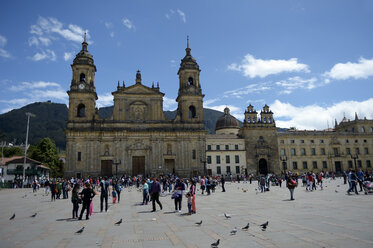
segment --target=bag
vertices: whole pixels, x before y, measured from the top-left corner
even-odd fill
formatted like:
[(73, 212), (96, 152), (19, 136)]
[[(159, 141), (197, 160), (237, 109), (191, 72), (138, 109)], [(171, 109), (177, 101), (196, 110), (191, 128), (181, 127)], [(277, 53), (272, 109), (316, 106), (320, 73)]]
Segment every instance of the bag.
[(77, 198), (77, 202), (78, 204), (82, 204), (82, 199), (81, 198)]
[(176, 192), (174, 192), (171, 197), (171, 199), (174, 199), (179, 197), (179, 194)]

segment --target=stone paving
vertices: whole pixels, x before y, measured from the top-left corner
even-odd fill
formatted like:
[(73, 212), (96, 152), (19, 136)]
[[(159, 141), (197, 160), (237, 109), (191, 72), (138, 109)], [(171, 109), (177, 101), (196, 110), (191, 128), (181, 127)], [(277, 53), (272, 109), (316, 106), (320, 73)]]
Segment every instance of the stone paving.
[[(79, 221), (70, 219), (72, 206), (70, 200), (57, 200), (51, 203), (49, 197), (44, 195), (44, 190), (40, 190), (35, 194), (29, 189), (5, 189), (0, 191), (0, 247), (118, 247), (210, 247), (210, 244), (220, 238), (220, 247), (373, 247), (373, 218), (372, 211), (373, 195), (346, 195), (347, 185), (343, 185), (342, 179), (325, 181), (325, 189), (307, 193), (302, 186), (295, 189), (295, 201), (289, 201), (289, 192), (286, 188), (271, 187), (269, 192), (259, 193), (255, 190), (257, 184), (226, 183), (226, 193), (222, 193), (219, 187), (211, 196), (202, 195), (198, 190), (196, 200), (198, 213), (190, 216), (186, 215), (187, 207), (184, 197), (182, 213), (174, 213), (174, 204), (169, 195), (160, 198), (164, 210), (151, 213), (151, 205), (143, 206), (139, 204), (143, 197), (135, 188), (122, 191), (120, 204), (110, 205), (108, 213), (99, 213), (99, 197), (94, 197), (94, 213), (90, 220)], [(262, 231), (259, 225), (269, 220), (268, 230)], [(235, 227), (239, 228), (236, 235), (230, 235), (230, 231)], [(74, 233), (85, 225), (85, 231), (79, 235)], [(123, 217), (123, 222), (119, 227), (113, 224)], [(249, 221), (250, 227), (248, 231), (241, 230)], [(196, 226), (195, 222), (203, 221), (202, 226)], [(231, 218), (226, 220), (224, 213), (230, 214)], [(13, 213), (17, 214), (13, 220), (9, 220)], [(36, 218), (29, 217), (36, 212)]]

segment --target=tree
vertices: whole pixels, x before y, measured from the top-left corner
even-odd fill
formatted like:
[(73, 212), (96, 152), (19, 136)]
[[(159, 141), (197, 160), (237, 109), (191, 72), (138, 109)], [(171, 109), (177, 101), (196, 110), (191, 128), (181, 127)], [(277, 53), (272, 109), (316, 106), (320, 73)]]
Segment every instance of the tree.
[[(18, 147), (4, 147), (4, 157), (22, 156), (24, 156), (24, 150)], [(0, 150), (0, 155), (1, 153), (1, 148)]]
[(58, 156), (57, 149), (55, 143), (52, 139), (48, 138), (43, 138), (31, 151), (30, 156), (31, 158), (41, 162), (50, 168), (50, 176), (53, 177), (63, 177), (63, 166), (62, 161), (60, 161)]

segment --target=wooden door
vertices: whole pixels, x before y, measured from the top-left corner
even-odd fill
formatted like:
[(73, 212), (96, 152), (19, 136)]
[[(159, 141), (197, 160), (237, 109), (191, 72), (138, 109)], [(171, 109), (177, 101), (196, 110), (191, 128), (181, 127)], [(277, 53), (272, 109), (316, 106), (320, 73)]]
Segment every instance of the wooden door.
[(110, 177), (112, 176), (112, 160), (102, 160), (101, 163), (101, 176), (105, 176)]
[(132, 159), (132, 175), (136, 176), (139, 175), (145, 175), (145, 156), (133, 156)]

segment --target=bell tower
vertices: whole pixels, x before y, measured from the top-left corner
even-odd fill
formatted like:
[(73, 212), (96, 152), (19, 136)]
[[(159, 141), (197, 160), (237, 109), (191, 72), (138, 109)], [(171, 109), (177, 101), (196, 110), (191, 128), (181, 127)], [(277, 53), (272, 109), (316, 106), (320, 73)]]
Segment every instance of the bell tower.
[(87, 51), (88, 44), (86, 41), (86, 34), (84, 34), (84, 40), (82, 44), (82, 49), (76, 56), (71, 66), (72, 70), (72, 79), (69, 92), (68, 90), (69, 100), (69, 106), (68, 121), (85, 121), (94, 119), (96, 114), (96, 104), (97, 96), (94, 82), (95, 78), (96, 67), (92, 55)]
[(177, 119), (178, 120), (185, 123), (203, 123), (203, 96), (201, 86), (199, 78), (200, 70), (198, 65), (196, 61), (191, 54), (191, 50), (189, 47), (189, 38), (188, 36), (187, 41), (186, 55), (181, 61), (180, 67), (178, 72), (179, 80), (179, 87), (178, 96), (176, 100), (178, 102)]

